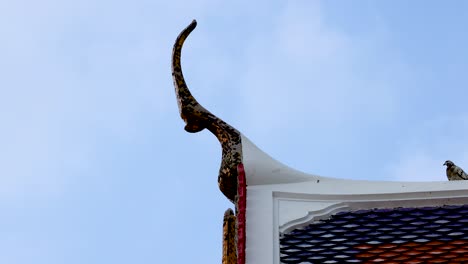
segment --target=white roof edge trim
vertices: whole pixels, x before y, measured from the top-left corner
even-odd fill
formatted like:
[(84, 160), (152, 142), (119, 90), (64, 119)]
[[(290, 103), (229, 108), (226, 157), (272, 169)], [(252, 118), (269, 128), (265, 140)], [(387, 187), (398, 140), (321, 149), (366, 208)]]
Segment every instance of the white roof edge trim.
[(248, 186), (257, 185), (282, 184), (310, 181), (321, 179), (322, 177), (302, 172), (291, 168), (274, 159), (266, 153), (260, 149), (245, 136), (241, 134), (243, 161), (247, 183)]

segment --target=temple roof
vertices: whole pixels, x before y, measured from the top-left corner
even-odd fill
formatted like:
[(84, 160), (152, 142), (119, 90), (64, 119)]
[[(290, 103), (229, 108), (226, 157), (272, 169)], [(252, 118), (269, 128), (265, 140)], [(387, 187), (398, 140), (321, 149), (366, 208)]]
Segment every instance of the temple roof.
[(181, 63), (181, 52), (184, 41), (197, 25), (195, 20), (177, 36), (173, 51), (172, 70), (175, 90), (181, 117), (186, 124), (185, 131), (193, 133), (206, 129), (213, 133), (221, 144), (222, 156), (218, 179), (220, 191), (235, 205), (235, 215), (230, 212), (224, 223), (226, 237), (223, 264), (232, 263), (375, 263), (468, 263), (468, 222), (468, 181), (450, 182), (400, 182), (349, 180), (320, 176), (295, 170), (274, 159), (260, 149), (238, 130), (207, 110), (192, 96), (183, 77)]

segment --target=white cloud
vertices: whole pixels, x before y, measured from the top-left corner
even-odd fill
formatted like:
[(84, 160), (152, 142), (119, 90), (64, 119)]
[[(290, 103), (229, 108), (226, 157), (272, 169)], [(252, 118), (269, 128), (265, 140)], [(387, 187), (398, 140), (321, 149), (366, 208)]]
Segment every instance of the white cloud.
[(388, 164), (388, 174), (390, 179), (401, 181), (433, 181), (446, 180), (445, 168), (442, 164), (447, 160), (452, 160), (458, 165), (463, 168), (468, 169), (468, 140), (466, 137), (466, 131), (468, 131), (468, 116), (463, 114), (455, 116), (444, 116), (417, 124), (413, 124), (414, 129), (410, 130), (403, 141), (399, 144), (400, 148), (400, 152), (396, 161)]
[(402, 181), (439, 181), (446, 180), (444, 167), (442, 167), (443, 161), (425, 153), (414, 151), (402, 157), (394, 167), (391, 173), (392, 175), (391, 180)]
[[(364, 121), (378, 122), (382, 120), (388, 121), (393, 119), (398, 109), (397, 104), (398, 90), (393, 86), (398, 83), (396, 73), (401, 69), (396, 60), (382, 64), (368, 59), (378, 51), (381, 35), (371, 35), (366, 38), (355, 38), (325, 24), (319, 5), (306, 2), (289, 2), (283, 13), (274, 22), (271, 31), (263, 32), (252, 45), (248, 53), (249, 60), (242, 84), (243, 102), (250, 121), (249, 126), (261, 134), (276, 128), (286, 131), (291, 124), (319, 124), (323, 127), (338, 129), (341, 123), (351, 120), (357, 124)], [(370, 67), (375, 67), (371, 76), (361, 73)]]

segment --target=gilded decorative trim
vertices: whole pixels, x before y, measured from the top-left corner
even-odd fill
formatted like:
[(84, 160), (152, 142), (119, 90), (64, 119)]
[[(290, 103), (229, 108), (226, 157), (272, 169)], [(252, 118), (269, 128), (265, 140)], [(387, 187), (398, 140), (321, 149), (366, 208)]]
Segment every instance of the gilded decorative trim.
[(229, 208), (225, 211), (223, 222), (223, 245), (222, 264), (237, 264), (237, 254), (236, 231), (236, 217), (234, 214), (233, 210)]
[(230, 200), (235, 203), (237, 191), (237, 165), (242, 162), (242, 158), (241, 139), (240, 132), (207, 110), (201, 105), (197, 101), (190, 92), (183, 77), (181, 65), (181, 52), (184, 41), (197, 25), (194, 19), (191, 24), (182, 31), (177, 38), (173, 47), (172, 62), (172, 72), (179, 109), (181, 117), (186, 123), (185, 130), (192, 133), (198, 132), (206, 128), (216, 136), (220, 142), (222, 147), (222, 159), (218, 179), (218, 185), (223, 194)]
[(238, 260), (237, 264), (245, 264), (245, 260), (246, 254), (245, 250), (246, 248), (246, 203), (247, 189), (245, 173), (244, 167), (242, 163), (237, 166), (238, 174), (238, 186), (236, 206), (237, 226), (237, 256)]

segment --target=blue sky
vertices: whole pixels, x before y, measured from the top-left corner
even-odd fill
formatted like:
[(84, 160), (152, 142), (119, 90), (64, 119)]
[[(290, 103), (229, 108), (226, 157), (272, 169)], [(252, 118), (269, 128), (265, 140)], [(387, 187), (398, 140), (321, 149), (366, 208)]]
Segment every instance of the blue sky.
[(107, 263), (220, 263), (222, 215), (231, 205), (219, 191), (216, 182), (221, 153), (219, 143), (207, 130), (197, 134), (186, 133), (178, 112), (170, 71), (172, 45), (179, 32), (195, 17), (199, 25), (186, 42), (182, 58), (185, 77), (193, 93), (205, 107), (236, 127), (266, 152), (294, 168), (319, 175), (355, 179), (419, 181), (445, 180), (444, 161), (449, 158), (468, 169), (468, 108), (466, 103), (468, 78), (467, 2), (461, 1), (249, 1), (220, 2), (211, 0), (193, 1), (114, 1), (2, 0), (0, 4), (0, 147), (0, 263), (18, 264)]

